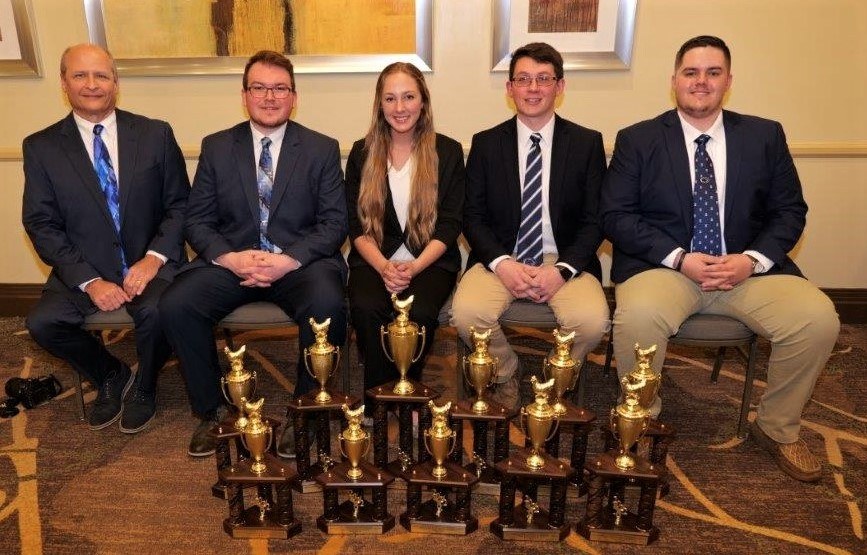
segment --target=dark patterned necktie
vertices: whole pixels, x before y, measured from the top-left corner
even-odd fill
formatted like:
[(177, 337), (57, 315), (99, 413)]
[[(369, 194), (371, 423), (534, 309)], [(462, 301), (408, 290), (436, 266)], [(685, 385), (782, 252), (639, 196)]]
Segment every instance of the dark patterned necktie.
[(703, 133), (694, 141), (697, 145), (695, 153), (695, 181), (693, 195), (694, 218), (693, 225), (692, 251), (713, 255), (718, 255), (722, 254), (720, 222), (717, 190), (713, 164), (706, 150), (706, 144), (711, 137)]
[(271, 139), (267, 137), (262, 137), (261, 142), (262, 148), (258, 165), (257, 180), (260, 214), (260, 241), (261, 249), (273, 252), (274, 246), (267, 237), (267, 230), (270, 212), (270, 205), (273, 186), (273, 165), (270, 151)]
[(104, 129), (104, 125), (98, 124), (93, 127), (94, 137), (93, 141), (94, 165), (114, 226), (118, 238), (117, 247), (122, 267), (122, 273), (124, 277), (128, 271), (128, 266), (126, 260), (121, 238), (121, 224), (118, 186), (116, 177), (108, 150), (100, 135)]
[(524, 187), (522, 195), (521, 220), (515, 251), (518, 261), (525, 264), (537, 266), (542, 263), (543, 246), (542, 239), (542, 152), (539, 144), (542, 136), (538, 133), (534, 133), (530, 136), (532, 143), (527, 159)]

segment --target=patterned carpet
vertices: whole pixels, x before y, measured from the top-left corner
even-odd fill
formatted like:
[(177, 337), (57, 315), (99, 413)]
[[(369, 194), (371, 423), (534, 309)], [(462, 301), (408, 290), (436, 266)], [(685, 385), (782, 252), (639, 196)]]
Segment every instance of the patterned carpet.
[[(466, 537), (438, 536), (406, 532), (399, 524), (383, 536), (325, 536), (314, 523), (323, 510), (321, 493), (294, 494), (295, 513), (304, 531), (290, 540), (233, 540), (221, 530), (228, 505), (209, 494), (216, 477), (214, 459), (194, 460), (186, 455), (186, 446), (196, 422), (190, 414), (184, 386), (176, 365), (165, 367), (160, 376), (157, 417), (146, 430), (134, 436), (122, 435), (115, 426), (93, 433), (79, 417), (71, 370), (38, 349), (23, 329), (22, 318), (0, 318), (0, 383), (13, 376), (32, 377), (53, 372), (67, 388), (57, 399), (0, 423), (0, 554), (213, 553), (448, 553), (452, 554), (553, 553), (707, 553), (867, 553), (864, 516), (867, 512), (867, 327), (844, 326), (838, 344), (804, 415), (802, 436), (824, 463), (824, 476), (817, 485), (802, 484), (785, 477), (766, 454), (750, 440), (737, 440), (735, 432), (744, 366), (734, 355), (726, 361), (718, 385), (709, 383), (713, 352), (679, 347), (669, 352), (662, 389), (666, 404), (660, 419), (678, 429), (666, 463), (672, 477), (670, 494), (657, 502), (654, 523), (660, 528), (659, 540), (647, 547), (589, 542), (574, 532), (575, 523), (585, 514), (586, 499), (570, 489), (565, 513), (574, 530), (562, 543), (503, 542), (487, 530), (496, 513), (496, 497), (474, 494), (473, 508), (479, 519), (479, 530)], [(294, 370), (295, 337), (251, 332), (239, 337), (238, 344), (247, 343), (247, 368), (258, 370), (266, 414), (283, 420)], [(455, 396), (455, 347), (453, 330), (439, 332), (424, 381), (441, 391), (445, 400)], [(587, 408), (605, 415), (616, 401), (615, 378), (602, 376), (603, 347), (589, 360)], [(515, 335), (527, 371), (538, 372), (548, 347), (546, 333), (524, 329)], [(122, 333), (108, 338), (115, 352), (130, 363), (135, 361), (130, 337)], [(391, 489), (388, 511), (396, 516), (405, 511), (405, 490)], [(763, 391), (767, 344), (760, 349), (759, 370), (753, 398), (755, 404)], [(589, 452), (601, 451), (600, 435), (593, 432)], [(360, 375), (353, 375), (351, 393), (360, 394)], [(522, 442), (520, 431), (511, 430), (514, 447)], [(86, 388), (86, 401), (92, 402), (96, 393)], [(353, 354), (351, 368), (359, 368)]]

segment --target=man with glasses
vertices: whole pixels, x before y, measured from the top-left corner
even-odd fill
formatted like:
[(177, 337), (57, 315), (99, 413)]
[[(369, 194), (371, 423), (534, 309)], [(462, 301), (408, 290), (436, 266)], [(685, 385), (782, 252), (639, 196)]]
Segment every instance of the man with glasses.
[[(186, 214), (185, 232), (188, 243), (199, 254), (165, 294), (161, 306), (164, 326), (177, 354), (187, 382), (192, 408), (203, 420), (193, 434), (188, 451), (191, 456), (207, 456), (215, 451), (215, 440), (209, 430), (227, 414), (220, 386), (221, 373), (213, 330), (217, 322), (240, 305), (256, 301), (270, 301), (280, 306), (299, 325), (299, 351), (295, 395), (301, 395), (315, 388), (302, 360), (303, 348), (314, 343), (314, 334), (308, 322), (311, 316), (320, 322), (330, 317), (329, 342), (340, 345), (345, 342), (344, 286), (347, 269), (340, 250), (347, 233), (347, 215), (338, 143), (289, 119), (297, 98), (292, 62), (280, 53), (262, 50), (249, 59), (244, 70), (241, 95), (250, 120), (204, 138)], [(291, 433), (284, 433), (277, 450), (289, 456)]]
[(601, 285), (601, 268), (596, 252), (603, 238), (597, 215), (601, 182), (605, 172), (605, 158), (601, 134), (555, 115), (556, 98), (565, 90), (562, 56), (546, 43), (532, 43), (517, 49), (512, 55), (506, 91), (514, 103), (517, 116), (474, 136), (467, 162), (467, 181), (463, 232), (471, 248), (467, 268), (453, 299), (452, 322), (465, 342), (470, 345), (469, 327), (491, 328), (490, 353), (500, 359), (493, 398), (511, 409), (519, 403), (518, 361), (497, 320), (515, 299), (550, 305), (562, 331), (576, 334), (571, 356), (579, 361), (597, 344), (609, 327), (609, 310)]

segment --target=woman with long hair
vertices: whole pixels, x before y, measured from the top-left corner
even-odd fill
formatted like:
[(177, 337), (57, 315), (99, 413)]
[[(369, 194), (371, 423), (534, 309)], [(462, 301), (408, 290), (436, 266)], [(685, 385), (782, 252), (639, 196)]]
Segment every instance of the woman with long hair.
[(397, 368), (386, 357), (381, 346), (380, 327), (393, 319), (394, 313), (390, 297), (394, 292), (402, 299), (415, 295), (409, 318), (426, 329), (425, 350), (408, 372), (410, 378), (419, 380), (438, 324), (438, 313), (453, 289), (462, 262), (457, 242), (461, 230), (465, 183), (465, 171), (462, 147), (457, 141), (435, 133), (429, 92), (422, 73), (411, 63), (396, 62), (386, 67), (378, 77), (370, 127), (365, 138), (354, 143), (347, 162), (346, 181), (351, 249), (348, 259), (350, 268), (349, 293), (351, 316), (365, 370), (364, 385), (365, 390), (398, 378)]

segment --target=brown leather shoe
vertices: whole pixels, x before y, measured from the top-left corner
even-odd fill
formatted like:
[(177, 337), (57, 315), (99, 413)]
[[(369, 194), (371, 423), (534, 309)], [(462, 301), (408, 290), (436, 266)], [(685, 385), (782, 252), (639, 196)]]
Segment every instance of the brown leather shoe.
[(758, 444), (771, 454), (782, 471), (795, 479), (806, 482), (815, 482), (821, 479), (822, 472), (820, 462), (810, 451), (805, 442), (799, 438), (795, 443), (780, 444), (768, 436), (755, 421), (750, 423), (750, 434)]
[(506, 381), (501, 383), (496, 383), (491, 389), (488, 395), (490, 399), (502, 405), (508, 410), (515, 410), (519, 407), (520, 397), (518, 383), (514, 375)]

